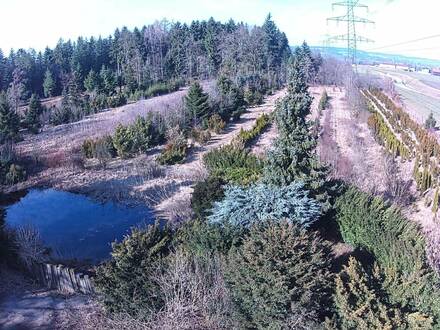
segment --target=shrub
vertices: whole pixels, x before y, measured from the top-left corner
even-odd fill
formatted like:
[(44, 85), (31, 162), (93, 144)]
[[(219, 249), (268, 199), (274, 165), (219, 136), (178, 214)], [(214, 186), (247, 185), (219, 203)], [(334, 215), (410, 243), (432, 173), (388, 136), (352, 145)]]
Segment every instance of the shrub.
[(117, 153), (117, 152), (113, 144), (113, 140), (111, 136), (103, 136), (105, 137), (99, 139), (94, 142), (93, 154), (94, 158), (97, 158), (99, 162), (102, 167), (105, 167), (108, 160), (112, 159), (112, 158), (116, 157)]
[(214, 114), (209, 118), (208, 123), (208, 129), (218, 134), (222, 133), (226, 125), (226, 123), (224, 122), (219, 114)]
[(224, 191), (223, 187), (226, 182), (222, 179), (214, 176), (210, 176), (203, 181), (199, 182), (195, 185), (194, 190), (191, 197), (191, 206), (194, 213), (197, 218), (203, 219), (209, 214), (214, 202), (219, 201), (224, 195)]
[(424, 241), (415, 224), (411, 223), (401, 215), (397, 209), (389, 206), (378, 197), (374, 198), (353, 188), (351, 188), (337, 200), (337, 221), (344, 241), (356, 247), (366, 250), (374, 256), (384, 275), (383, 285), (392, 303), (398, 304), (410, 311), (419, 311), (434, 317), (436, 324), (440, 319), (440, 299), (438, 286), (440, 282), (435, 273), (429, 269), (425, 255), (425, 246)]
[(249, 234), (238, 248), (231, 250), (226, 269), (226, 278), (230, 288), (235, 310), (243, 328), (252, 329), (280, 329), (289, 328), (289, 320), (300, 320), (299, 325), (305, 329), (318, 327), (313, 322), (318, 315), (324, 312), (328, 303), (332, 278), (329, 270), (330, 260), (328, 253), (328, 245), (319, 238), (316, 234), (308, 232), (296, 225), (286, 221), (274, 222), (268, 221), (251, 227)]
[(350, 258), (349, 263), (336, 278), (336, 284), (335, 301), (338, 318), (338, 329), (402, 329), (431, 329), (432, 325), (432, 318), (417, 312), (415, 313), (404, 313), (400, 306), (394, 306), (388, 301), (388, 297), (383, 292), (382, 287), (382, 277), (379, 267), (375, 266), (372, 272), (366, 271), (362, 265), (354, 258)]
[(208, 170), (212, 175), (220, 177), (228, 182), (240, 184), (248, 184), (257, 181), (261, 174), (263, 165), (261, 160), (247, 150), (230, 145), (226, 145), (219, 148), (214, 149), (210, 151), (203, 156), (203, 161)]
[(318, 110), (321, 111), (325, 110), (327, 107), (329, 98), (327, 93), (325, 89), (321, 96), (318, 107)]
[(102, 300), (105, 306), (109, 311), (126, 313), (136, 317), (142, 318), (147, 316), (150, 311), (159, 309), (163, 304), (162, 299), (165, 297), (160, 296), (157, 284), (152, 281), (152, 276), (160, 265), (162, 261), (169, 253), (169, 248), (171, 241), (171, 231), (167, 228), (160, 228), (160, 225), (157, 223), (145, 229), (132, 229), (131, 234), (125, 237), (121, 243), (112, 243), (112, 259), (104, 264), (98, 267), (95, 282), (98, 291), (102, 296)]
[(157, 156), (157, 161), (162, 165), (169, 165), (180, 164), (184, 162), (186, 157), (187, 152), (187, 148), (186, 145), (180, 145), (180, 146), (172, 144), (167, 144), (164, 149), (158, 157)]
[(169, 256), (163, 270), (159, 272), (154, 279), (160, 289), (159, 294), (164, 300), (163, 307), (157, 313), (152, 314), (151, 325), (148, 329), (229, 329), (235, 328), (231, 319), (231, 306), (228, 292), (223, 277), (223, 266), (219, 257), (208, 255), (194, 256), (187, 252), (180, 249)]
[(234, 186), (228, 186), (225, 191), (225, 196), (223, 200), (215, 203), (212, 212), (208, 219), (213, 222), (229, 222), (234, 225), (248, 227), (255, 222), (260, 222), (267, 219), (278, 221), (286, 220), (307, 227), (317, 220), (320, 214), (320, 205), (313, 199), (309, 197), (309, 193), (301, 183), (294, 183), (288, 186), (280, 187), (262, 184), (252, 185), (245, 188)]
[(139, 153), (143, 153), (147, 151), (153, 144), (154, 134), (154, 130), (151, 118), (146, 118), (138, 116), (135, 121), (130, 127), (130, 133), (132, 140), (132, 150), (130, 151), (132, 154)]
[(263, 96), (260, 92), (256, 90), (252, 90), (251, 88), (247, 88), (244, 92), (244, 99), (247, 104), (251, 106), (261, 104), (263, 101)]
[(129, 126), (118, 125), (113, 136), (113, 143), (118, 155), (123, 158), (133, 157), (134, 155), (146, 152), (149, 148), (162, 142), (163, 138), (162, 133), (158, 124), (153, 122), (154, 118), (154, 114), (150, 114), (146, 118), (138, 116), (133, 124)]
[(94, 158), (94, 153), (95, 141), (91, 139), (87, 139), (83, 141), (83, 143), (81, 149), (83, 156), (88, 159)]
[(266, 114), (262, 114), (262, 115), (258, 117), (256, 121), (254, 126), (249, 130), (245, 130), (241, 129), (238, 135), (235, 139), (237, 143), (241, 144), (243, 147), (247, 147), (251, 145), (258, 136), (270, 125), (271, 121), (271, 120), (270, 116)]
[(133, 141), (129, 127), (119, 124), (116, 129), (113, 138), (113, 142), (115, 147), (117, 151), (118, 156), (122, 157), (123, 158), (127, 158), (131, 156), (131, 152), (133, 149)]
[(11, 164), (7, 173), (6, 174), (5, 179), (5, 183), (11, 185), (12, 185), (25, 180), (26, 176), (26, 171), (20, 166), (15, 164)]
[(67, 106), (63, 106), (61, 107), (57, 107), (52, 110), (50, 116), (50, 123), (54, 125), (59, 125), (68, 123), (74, 121), (72, 112), (71, 111)]
[(173, 244), (195, 255), (215, 254), (219, 253), (224, 256), (226, 256), (232, 246), (238, 243), (242, 238), (242, 230), (231, 225), (214, 223), (201, 219), (195, 219), (184, 223), (181, 227), (178, 228), (174, 237)]
[(171, 165), (179, 163), (183, 163), (186, 157), (188, 147), (187, 145), (187, 141), (182, 131), (177, 127), (171, 128), (168, 132), (168, 142), (161, 154), (157, 157), (157, 161), (162, 165)]
[(191, 135), (194, 139), (194, 140), (202, 145), (206, 144), (211, 139), (211, 135), (209, 131), (210, 130), (203, 130), (199, 128), (193, 128), (191, 131)]

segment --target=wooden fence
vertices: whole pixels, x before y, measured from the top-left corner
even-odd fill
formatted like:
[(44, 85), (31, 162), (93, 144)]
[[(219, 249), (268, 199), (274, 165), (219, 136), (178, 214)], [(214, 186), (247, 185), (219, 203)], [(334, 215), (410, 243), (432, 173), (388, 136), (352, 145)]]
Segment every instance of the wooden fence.
[(51, 289), (55, 289), (63, 293), (72, 293), (76, 292), (86, 294), (93, 294), (94, 290), (93, 283), (89, 275), (80, 273), (76, 273), (74, 269), (61, 265), (56, 265), (45, 263), (40, 263), (33, 266), (33, 274), (41, 283)]

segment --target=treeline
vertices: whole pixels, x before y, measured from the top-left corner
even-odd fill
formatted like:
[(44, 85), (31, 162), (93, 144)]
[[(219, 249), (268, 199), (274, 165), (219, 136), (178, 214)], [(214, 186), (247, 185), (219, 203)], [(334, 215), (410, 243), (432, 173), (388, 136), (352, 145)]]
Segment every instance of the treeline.
[(63, 93), (92, 92), (109, 96), (122, 91), (128, 96), (156, 95), (173, 89), (176, 84), (193, 79), (209, 79), (217, 76), (219, 72), (226, 72), (234, 81), (251, 89), (264, 87), (273, 89), (285, 80), (282, 68), (291, 54), (286, 36), (277, 27), (269, 15), (262, 26), (250, 26), (232, 21), (222, 23), (211, 18), (207, 21), (194, 21), (190, 24), (174, 23), (163, 21), (131, 30), (125, 27), (116, 30), (114, 34), (108, 37), (91, 38), (79, 37), (75, 42), (60, 40), (54, 49), (47, 48), (42, 52), (20, 49), (6, 56), (0, 52), (0, 90), (8, 91), (15, 104), (23, 104), (33, 93), (41, 98), (62, 95)]

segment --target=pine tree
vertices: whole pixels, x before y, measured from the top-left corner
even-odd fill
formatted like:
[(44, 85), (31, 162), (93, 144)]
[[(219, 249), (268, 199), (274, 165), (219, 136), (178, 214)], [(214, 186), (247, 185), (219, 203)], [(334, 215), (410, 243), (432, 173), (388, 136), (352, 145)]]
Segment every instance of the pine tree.
[(100, 79), (102, 82), (102, 88), (105, 94), (108, 95), (112, 95), (116, 88), (117, 84), (116, 78), (113, 72), (109, 69), (103, 66), (101, 69), (100, 74)]
[(90, 93), (99, 91), (101, 86), (100, 81), (100, 77), (94, 70), (90, 70), (84, 81), (84, 86), (86, 90)]
[(30, 101), (28, 110), (26, 112), (24, 120), (24, 123), (30, 132), (35, 133), (33, 134), (38, 133), (39, 130), (41, 126), (40, 115), (42, 114), (43, 110), (41, 103), (37, 95), (36, 94), (32, 94)]
[(275, 118), (278, 128), (279, 136), (275, 142), (273, 149), (269, 152), (267, 162), (265, 169), (264, 182), (277, 185), (288, 185), (295, 181), (303, 181), (306, 189), (311, 191), (312, 195), (323, 204), (323, 211), (327, 211), (331, 205), (329, 192), (335, 189), (330, 182), (327, 181), (327, 169), (319, 163), (315, 151), (317, 143), (316, 136), (312, 135), (309, 130), (311, 126), (307, 118), (310, 113), (310, 107), (312, 102), (312, 98), (309, 93), (304, 73), (300, 66), (299, 62), (295, 59), (288, 88), (288, 93), (277, 106), (275, 113)]
[(330, 261), (328, 254), (328, 246), (316, 235), (286, 221), (276, 222), (267, 221), (251, 227), (249, 235), (244, 240), (241, 246), (231, 251), (226, 269), (226, 279), (230, 286), (232, 298), (238, 315), (242, 320), (243, 328), (250, 329), (276, 329), (289, 328), (287, 325), (289, 318), (307, 320), (309, 316), (325, 312), (329, 297), (329, 288), (332, 281), (332, 277), (329, 271)]
[(304, 41), (301, 47), (297, 47), (295, 51), (295, 55), (296, 59), (300, 64), (301, 69), (305, 75), (307, 83), (313, 83), (315, 79), (318, 68), (318, 66), (313, 56), (310, 48), (305, 41)]
[(51, 72), (48, 68), (45, 73), (44, 82), (43, 81), (44, 96), (47, 97), (51, 97), (55, 95), (55, 90), (56, 86)]
[(18, 137), (20, 121), (18, 114), (12, 109), (7, 97), (5, 93), (1, 91), (0, 96), (0, 143), (3, 143), (7, 141), (15, 141)]
[(191, 86), (185, 98), (185, 104), (187, 113), (193, 125), (195, 126), (199, 125), (205, 118), (206, 120), (209, 115), (210, 111), (209, 100), (208, 102), (209, 97), (208, 94), (204, 93), (202, 87), (198, 82), (194, 82)]

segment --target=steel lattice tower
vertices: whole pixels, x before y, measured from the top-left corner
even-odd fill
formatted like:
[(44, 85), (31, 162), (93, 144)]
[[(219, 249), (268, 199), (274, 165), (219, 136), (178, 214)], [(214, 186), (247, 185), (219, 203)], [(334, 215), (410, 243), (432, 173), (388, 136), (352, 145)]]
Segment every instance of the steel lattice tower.
[(345, 0), (347, 1), (337, 2), (332, 4), (333, 9), (337, 6), (341, 6), (346, 8), (346, 14), (342, 16), (332, 17), (327, 19), (327, 22), (331, 21), (342, 22), (347, 22), (347, 34), (340, 35), (332, 37), (328, 39), (329, 42), (334, 41), (347, 41), (347, 60), (352, 64), (356, 65), (357, 49), (357, 44), (360, 42), (373, 42), (372, 40), (361, 36), (357, 35), (356, 30), (356, 23), (373, 24), (375, 23), (368, 19), (360, 17), (355, 15), (355, 8), (363, 8), (368, 10), (368, 6), (361, 4), (359, 4), (359, 0)]

